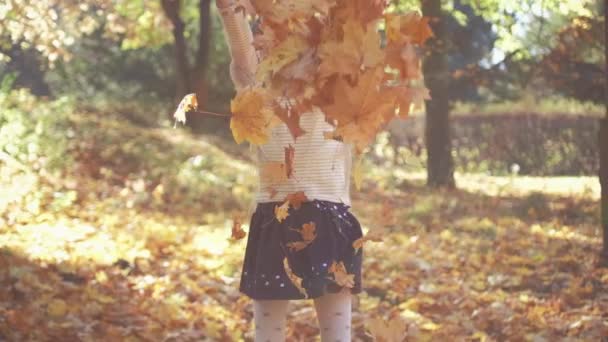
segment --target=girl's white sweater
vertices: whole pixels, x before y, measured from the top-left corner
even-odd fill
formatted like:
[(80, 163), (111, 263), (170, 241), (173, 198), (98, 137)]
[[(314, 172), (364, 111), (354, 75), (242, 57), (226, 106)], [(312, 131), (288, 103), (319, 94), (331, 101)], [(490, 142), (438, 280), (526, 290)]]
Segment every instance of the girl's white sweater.
[[(325, 116), (319, 108), (314, 105), (313, 110), (301, 114), (300, 125), (306, 133), (294, 140), (286, 125), (282, 123), (272, 129), (268, 142), (257, 147), (255, 155), (258, 167), (258, 175), (261, 175), (263, 165), (268, 162), (285, 162), (285, 147), (294, 146), (294, 156), (293, 173), (286, 181), (275, 183), (260, 176), (255, 198), (258, 203), (284, 200), (285, 195), (303, 190), (307, 198), (340, 202), (351, 205), (350, 192), (350, 178), (354, 145), (324, 138), (323, 131), (333, 131), (334, 127), (325, 121)], [(236, 2), (226, 7), (218, 8), (222, 19), (225, 37), (229, 46), (231, 55), (230, 72), (231, 78), (237, 89), (242, 89), (253, 82), (256, 69), (260, 58), (253, 46), (253, 35), (246, 16), (240, 11), (235, 13)], [(271, 189), (276, 191), (273, 196)], [(281, 105), (287, 105), (284, 100)]]

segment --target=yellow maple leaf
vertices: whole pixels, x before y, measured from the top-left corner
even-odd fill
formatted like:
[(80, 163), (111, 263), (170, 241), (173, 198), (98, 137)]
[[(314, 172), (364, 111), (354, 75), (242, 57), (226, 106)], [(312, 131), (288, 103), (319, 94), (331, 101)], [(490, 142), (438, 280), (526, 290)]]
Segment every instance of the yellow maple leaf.
[(289, 201), (286, 200), (281, 206), (276, 205), (274, 210), (276, 219), (280, 222), (281, 222), (289, 215), (288, 211), (289, 207)]
[(256, 70), (256, 80), (260, 82), (264, 82), (270, 79), (285, 66), (298, 58), (300, 54), (306, 51), (310, 47), (303, 37), (296, 35), (289, 35), (286, 39), (270, 50), (268, 55), (261, 61)]
[(264, 144), (268, 141), (268, 130), (278, 123), (272, 118), (276, 116), (267, 104), (267, 97), (263, 90), (258, 88), (247, 88), (239, 93), (235, 97), (231, 102), (231, 110), (232, 114), (230, 124), (234, 139), (239, 145), (242, 141), (247, 140), (256, 145)]
[(283, 260), (284, 269), (287, 275), (290, 280), (294, 285), (305, 297), (305, 298), (309, 298), (306, 290), (302, 285), (302, 278), (301, 278), (294, 274), (289, 265), (288, 259), (285, 257)]

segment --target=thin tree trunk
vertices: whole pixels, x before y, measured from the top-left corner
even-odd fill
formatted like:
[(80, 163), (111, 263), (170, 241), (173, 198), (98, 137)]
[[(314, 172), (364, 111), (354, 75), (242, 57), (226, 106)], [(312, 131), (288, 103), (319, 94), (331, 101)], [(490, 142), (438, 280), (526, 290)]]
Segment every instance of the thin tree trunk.
[[(603, 235), (603, 246), (600, 258), (600, 264), (608, 268), (608, 108), (606, 108), (606, 115), (601, 121), (599, 135), (599, 144), (600, 164), (599, 177), (601, 188), (601, 211)], [(608, 39), (608, 0), (604, 0), (605, 39)], [(608, 75), (608, 48), (605, 41), (605, 68), (604, 72)], [(607, 99), (608, 97), (608, 86), (605, 86), (605, 93)]]
[(187, 47), (186, 40), (184, 35), (185, 25), (179, 14), (181, 5), (181, 0), (161, 0), (164, 13), (171, 22), (173, 26), (173, 34), (175, 42), (175, 50), (177, 73), (176, 95), (176, 99), (181, 99), (186, 94), (191, 91), (192, 87), (190, 77), (190, 68), (187, 55)]
[(603, 238), (603, 248), (601, 254), (602, 264), (608, 268), (608, 112), (606, 117), (601, 120), (599, 136), (600, 169), (599, 174), (599, 178), (601, 186), (601, 210), (602, 216)]
[(435, 35), (429, 43), (430, 52), (423, 61), (423, 69), (426, 85), (430, 91), (432, 99), (426, 102), (425, 136), (427, 151), (427, 186), (455, 187), (454, 174), (454, 164), (451, 152), (451, 142), (449, 120), (449, 109), (448, 88), (449, 78), (447, 54), (445, 50), (446, 31), (444, 17), (441, 6), (441, 0), (421, 0), (422, 10), (424, 15), (432, 18), (431, 27)]
[(206, 78), (208, 67), (210, 41), (212, 36), (211, 31), (212, 30), (210, 8), (211, 0), (199, 0), (199, 25), (200, 29), (199, 38), (199, 44), (192, 76), (192, 82), (193, 90), (197, 95), (198, 103), (201, 108), (205, 108), (208, 98), (208, 87)]

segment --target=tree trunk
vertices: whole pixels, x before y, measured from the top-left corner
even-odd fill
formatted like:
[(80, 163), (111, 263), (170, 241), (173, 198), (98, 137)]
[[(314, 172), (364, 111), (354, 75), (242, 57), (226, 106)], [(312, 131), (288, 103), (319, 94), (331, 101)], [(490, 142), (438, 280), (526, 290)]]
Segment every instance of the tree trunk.
[(608, 267), (608, 112), (605, 118), (601, 119), (599, 135), (600, 170), (599, 172), (599, 176), (601, 187), (601, 211), (603, 234), (603, 248), (601, 254), (601, 263), (606, 267)]
[(423, 69), (426, 85), (429, 89), (432, 99), (426, 102), (425, 136), (427, 151), (427, 185), (455, 188), (453, 158), (451, 152), (451, 144), (449, 120), (449, 102), (448, 95), (449, 73), (447, 55), (445, 47), (446, 31), (444, 17), (441, 6), (441, 0), (421, 0), (423, 15), (431, 17), (431, 27), (435, 35), (429, 42), (430, 50), (423, 63)]
[(187, 47), (186, 40), (184, 35), (185, 25), (179, 14), (181, 5), (181, 0), (161, 0), (164, 13), (171, 22), (173, 26), (173, 34), (175, 42), (175, 50), (177, 74), (176, 95), (176, 99), (180, 100), (186, 94), (191, 91), (190, 68), (187, 55)]
[[(599, 146), (600, 162), (599, 177), (601, 189), (601, 212), (603, 236), (603, 246), (600, 257), (600, 264), (608, 268), (608, 109), (607, 107), (605, 116), (601, 121), (599, 135)], [(608, 39), (608, 0), (604, 0), (605, 39)], [(608, 74), (608, 47), (605, 42), (604, 46), (605, 54), (605, 68), (604, 72)], [(608, 98), (608, 85), (605, 85), (605, 98)]]
[(193, 91), (197, 94), (198, 105), (204, 109), (208, 99), (208, 88), (206, 78), (208, 66), (210, 41), (212, 36), (211, 31), (211, 19), (210, 8), (211, 0), (199, 0), (199, 25), (200, 29), (199, 38), (199, 44), (194, 67), (192, 74), (193, 79), (192, 80)]

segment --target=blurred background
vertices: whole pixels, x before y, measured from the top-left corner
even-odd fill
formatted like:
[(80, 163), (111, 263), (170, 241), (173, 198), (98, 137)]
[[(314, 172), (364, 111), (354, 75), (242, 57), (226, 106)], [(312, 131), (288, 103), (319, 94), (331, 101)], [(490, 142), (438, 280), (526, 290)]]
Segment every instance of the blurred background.
[[(229, 241), (231, 214), (248, 210), (256, 180), (248, 146), (234, 144), (227, 118), (192, 114), (185, 125), (174, 126), (173, 112), (184, 95), (196, 92), (200, 109), (226, 114), (235, 92), (228, 71), (230, 56), (213, 0), (4, 0), (0, 5), (0, 283), (0, 340), (154, 340), (251, 340), (251, 313), (248, 300), (237, 292), (245, 240)], [(408, 119), (393, 121), (364, 156), (362, 189), (353, 190), (353, 209), (367, 231), (380, 225), (387, 229), (386, 242), (368, 244), (364, 291), (355, 304), (353, 328), (357, 340), (371, 340), (368, 317), (403, 317), (407, 322), (407, 340), (440, 340), (448, 335), (487, 341), (510, 339), (543, 341), (566, 335), (576, 340), (595, 340), (608, 335), (605, 313), (608, 309), (608, 273), (600, 267), (608, 253), (601, 236), (608, 233), (608, 118), (606, 110), (606, 2), (599, 0), (393, 0), (390, 11), (418, 10), (431, 18), (435, 35), (424, 55), (424, 77), (433, 99)], [(288, 331), (292, 340), (313, 341), (318, 333), (311, 305), (294, 302)], [(604, 156), (604, 225), (601, 219), (600, 154)]]

